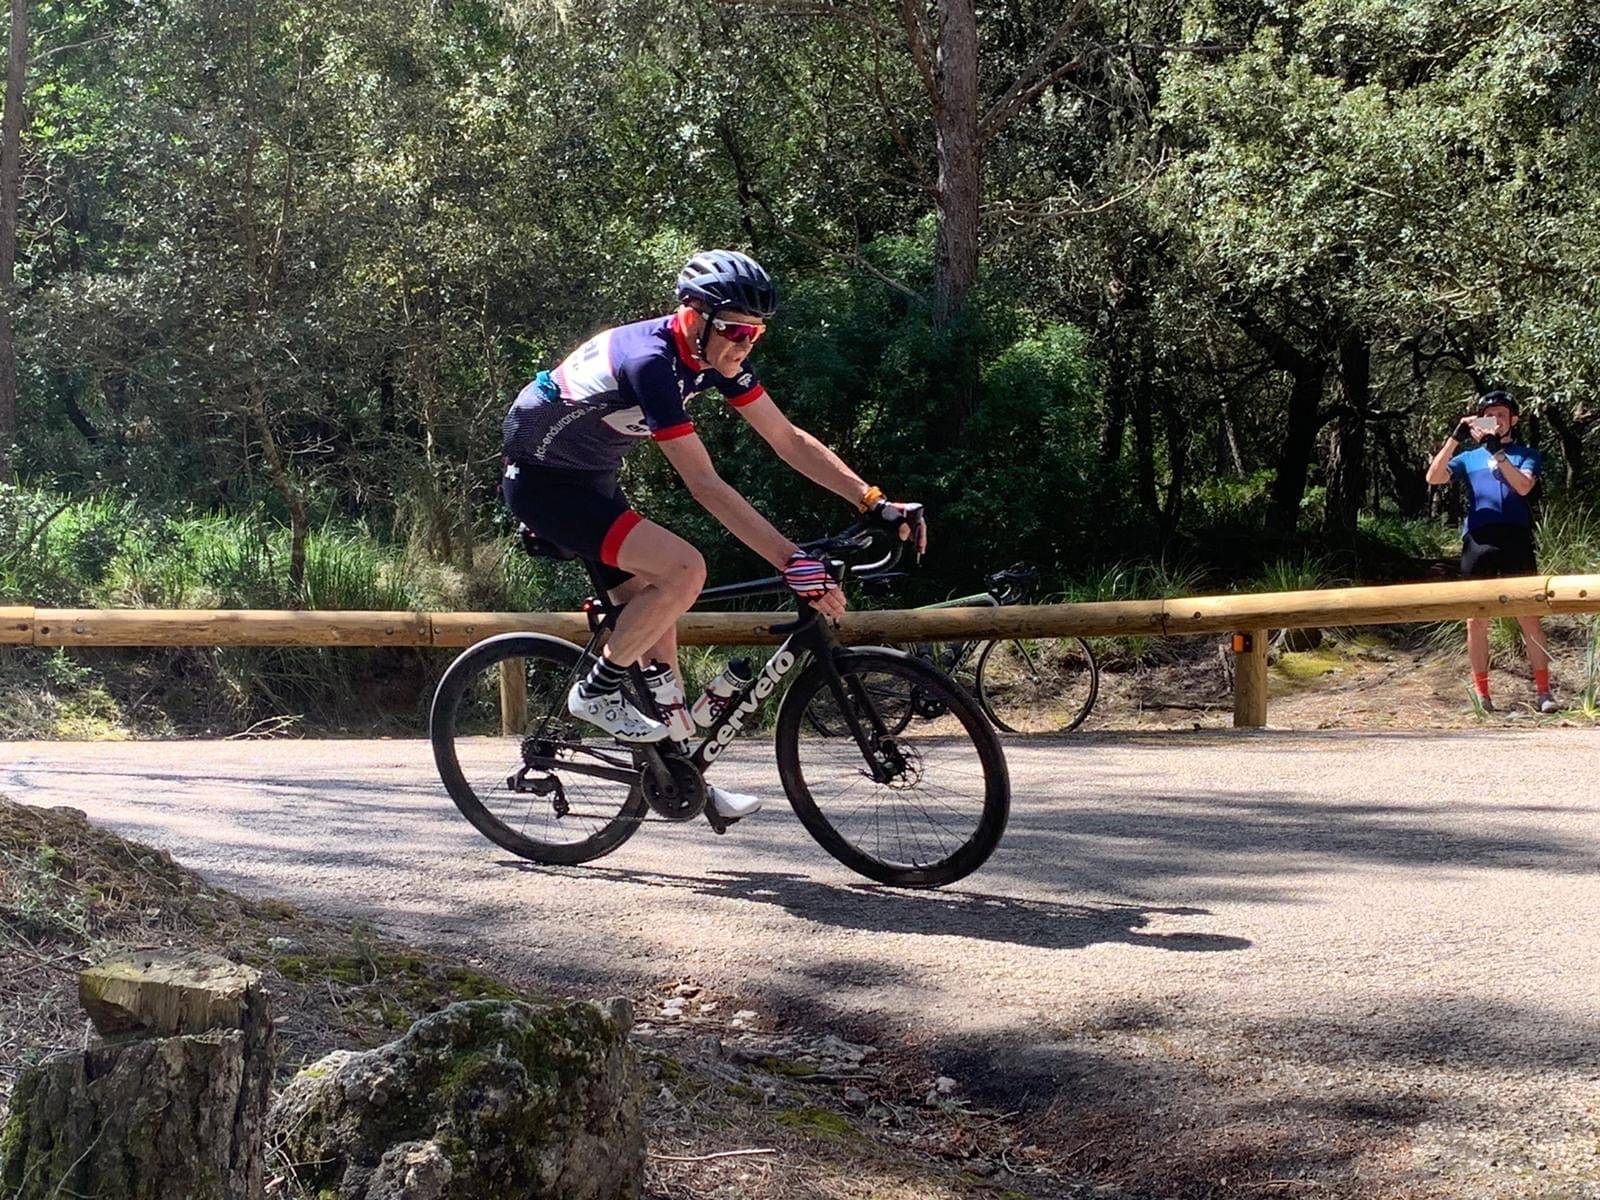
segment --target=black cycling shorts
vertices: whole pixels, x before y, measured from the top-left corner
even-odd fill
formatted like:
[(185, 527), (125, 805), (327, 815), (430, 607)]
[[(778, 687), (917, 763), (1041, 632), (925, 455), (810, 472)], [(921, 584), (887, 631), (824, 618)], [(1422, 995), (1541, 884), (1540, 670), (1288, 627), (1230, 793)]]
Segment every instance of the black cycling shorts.
[(599, 575), (609, 590), (633, 577), (617, 565), (617, 555), (625, 538), (643, 519), (631, 506), (621, 490), (615, 470), (585, 471), (549, 467), (508, 460), (503, 471), (502, 490), (506, 503), (516, 517), (539, 536), (576, 555), (600, 565)]
[(1463, 578), (1486, 578), (1533, 575), (1537, 573), (1532, 529), (1524, 525), (1495, 524), (1468, 531), (1463, 537), (1461, 567)]

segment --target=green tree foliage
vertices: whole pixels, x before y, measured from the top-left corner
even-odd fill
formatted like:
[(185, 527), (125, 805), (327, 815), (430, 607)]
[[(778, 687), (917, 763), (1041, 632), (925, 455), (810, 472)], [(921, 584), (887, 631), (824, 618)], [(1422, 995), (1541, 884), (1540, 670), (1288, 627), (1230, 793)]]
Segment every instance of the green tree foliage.
[[(939, 304), (941, 94), (918, 64), (959, 5), (731, 3), (669, 11), (624, 0), (584, 9), (519, 0), (513, 3), (51, 0), (34, 5), (18, 268), (19, 473), (40, 488), (111, 494), (176, 521), (218, 512), (261, 529), (286, 602), (309, 602), (328, 530), (364, 527), (408, 556), (472, 578), (507, 528), (497, 500), (499, 418), (520, 385), (592, 330), (664, 310), (673, 271), (696, 246), (749, 248), (779, 273), (785, 309), (757, 355), (778, 403), (873, 480), (936, 505), (935, 590), (971, 580), (983, 564), (1027, 555), (1065, 574), (1141, 553), (1271, 558), (1325, 532), (1353, 553), (1388, 518), (1448, 520), (1419, 476), (1447, 421), (1474, 391), (1502, 382), (1530, 401), (1528, 434), (1552, 453), (1551, 492), (1591, 493), (1600, 439), (1600, 24), (1580, 1), (1101, 0), (1071, 9), (1014, 2), (976, 12), (980, 277), (959, 313)], [(722, 472), (796, 535), (837, 528), (849, 511), (781, 468), (731, 411), (696, 414)], [(638, 504), (706, 546), (720, 575), (752, 567), (647, 449), (628, 468)]]

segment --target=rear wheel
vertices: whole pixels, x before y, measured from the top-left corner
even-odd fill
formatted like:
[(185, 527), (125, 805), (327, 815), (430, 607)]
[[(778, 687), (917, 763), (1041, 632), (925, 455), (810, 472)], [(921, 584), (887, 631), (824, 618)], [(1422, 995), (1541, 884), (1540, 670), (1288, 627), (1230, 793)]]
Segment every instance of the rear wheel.
[(1000, 639), (985, 646), (976, 664), (976, 690), (980, 704), (999, 729), (1013, 733), (1064, 733), (1078, 728), (1091, 712), (1098, 694), (1098, 666), (1088, 642), (1076, 638)]
[[(600, 730), (567, 714), (565, 699), (584, 654), (570, 643), (538, 634), (510, 634), (487, 639), (464, 652), (446, 671), (437, 688), (430, 715), (430, 734), (441, 779), (460, 811), (485, 836), (508, 851), (544, 864), (576, 864), (594, 859), (613, 851), (635, 832), (647, 809), (636, 777), (627, 781), (584, 773), (584, 767), (626, 774), (633, 768), (630, 756)], [(513, 728), (502, 728), (502, 685), (508, 689)]]
[[(817, 661), (798, 678), (785, 696), (776, 729), (778, 766), (785, 790), (800, 820), (823, 848), (851, 869), (882, 883), (926, 888), (951, 883), (973, 872), (989, 857), (1004, 831), (1009, 811), (1009, 776), (1000, 742), (973, 699), (924, 661), (891, 650), (836, 650), (832, 660), (839, 678)], [(903, 725), (898, 716), (913, 693), (935, 699), (947, 716), (938, 722)]]

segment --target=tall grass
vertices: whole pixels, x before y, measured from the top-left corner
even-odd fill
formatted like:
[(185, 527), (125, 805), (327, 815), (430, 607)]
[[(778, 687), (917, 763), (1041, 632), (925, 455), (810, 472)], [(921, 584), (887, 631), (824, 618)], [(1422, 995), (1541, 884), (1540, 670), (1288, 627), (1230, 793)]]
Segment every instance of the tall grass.
[[(1111, 602), (1133, 600), (1168, 599), (1200, 593), (1206, 589), (1207, 578), (1203, 569), (1189, 562), (1162, 559), (1154, 562), (1118, 562), (1071, 582), (1061, 593), (1047, 599), (1071, 602)], [(1177, 656), (1176, 646), (1169, 640), (1141, 635), (1121, 637), (1095, 637), (1087, 639), (1102, 664), (1113, 669), (1150, 662), (1169, 661)]]
[(529, 608), (547, 606), (550, 597), (583, 590), (582, 571), (571, 588), (560, 585), (551, 566), (492, 549), (472, 572), (454, 572), (415, 554), (404, 545), (382, 542), (361, 526), (328, 524), (307, 535), (304, 577), (298, 588), (290, 585), (290, 535), (288, 529), (252, 516), (180, 513), (152, 515), (124, 497), (98, 496), (71, 500), (45, 493), (0, 486), (0, 601), (48, 606), (113, 606), (173, 608), (300, 607), (342, 610), (456, 608), (468, 597), (500, 600), (494, 607)]
[(1600, 570), (1600, 508), (1569, 501), (1565, 503), (1547, 505), (1535, 529), (1540, 572), (1564, 574), (1588, 573)]
[[(1459, 552), (1459, 536), (1453, 526), (1432, 519), (1410, 519), (1391, 514), (1376, 515), (1362, 514), (1358, 521), (1358, 532), (1368, 548), (1401, 560), (1429, 560), (1446, 559)], [(1373, 556), (1363, 553), (1365, 559)]]
[(1581, 714), (1590, 719), (1600, 719), (1600, 616), (1589, 615), (1582, 619), (1587, 632), (1587, 647), (1585, 655), (1585, 672), (1584, 685), (1576, 700), (1576, 707)]
[(1306, 553), (1297, 558), (1280, 558), (1269, 563), (1253, 577), (1243, 583), (1239, 590), (1247, 592), (1275, 593), (1314, 590), (1339, 586), (1344, 582), (1332, 564), (1328, 560)]
[[(382, 541), (358, 524), (327, 523), (307, 536), (304, 577), (299, 587), (289, 585), (290, 531), (254, 515), (151, 512), (121, 496), (66, 497), (0, 485), (0, 604), (32, 604), (46, 607), (268, 608), (299, 607), (340, 610), (469, 609), (532, 610), (572, 606), (588, 589), (581, 567), (527, 559), (509, 539), (479, 547), (470, 571), (443, 566), (403, 544)], [(264, 720), (306, 720), (322, 728), (369, 727), (385, 714), (407, 726), (421, 720), (421, 701), (444, 660), (421, 651), (284, 648), (195, 649), (29, 653), (0, 664), (1, 705), (14, 720), (0, 721), (0, 736), (100, 736), (131, 726), (152, 732), (240, 732)]]

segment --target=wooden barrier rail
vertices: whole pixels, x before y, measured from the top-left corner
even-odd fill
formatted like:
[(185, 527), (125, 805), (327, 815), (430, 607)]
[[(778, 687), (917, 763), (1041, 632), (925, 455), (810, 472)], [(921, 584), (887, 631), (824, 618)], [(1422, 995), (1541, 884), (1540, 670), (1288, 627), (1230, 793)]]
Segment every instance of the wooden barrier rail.
[[(1236, 633), (1235, 724), (1264, 724), (1266, 703), (1265, 646), (1270, 629), (1390, 624), (1484, 617), (1600, 613), (1600, 573), (1117, 602), (996, 607), (858, 611), (848, 613), (839, 627), (839, 640), (849, 644), (1056, 636), (1179, 636), (1213, 633)], [(463, 647), (499, 632), (542, 632), (582, 644), (587, 640), (587, 623), (582, 613), (461, 613), (265, 610), (36, 609), (31, 607), (0, 607), (0, 645), (134, 647), (157, 646), (226, 646)], [(682, 645), (775, 644), (768, 627), (792, 618), (792, 613), (694, 613), (679, 618), (678, 633)]]

